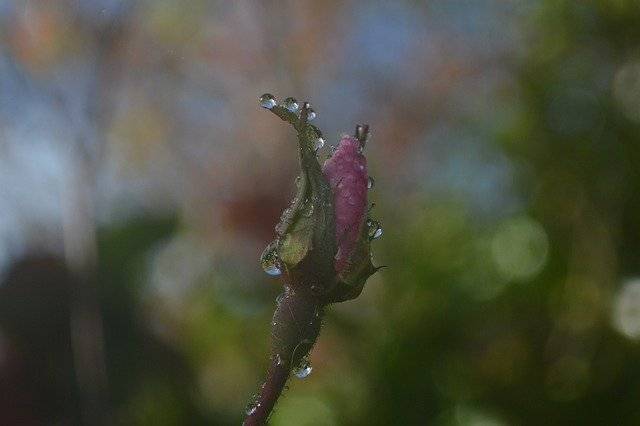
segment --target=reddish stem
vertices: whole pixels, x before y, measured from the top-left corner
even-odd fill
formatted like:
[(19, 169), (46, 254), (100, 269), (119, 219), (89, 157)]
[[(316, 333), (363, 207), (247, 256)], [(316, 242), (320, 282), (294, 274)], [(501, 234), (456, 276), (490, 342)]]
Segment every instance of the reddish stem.
[(270, 414), (277, 400), (283, 391), (292, 367), (298, 366), (303, 358), (308, 355), (319, 334), (323, 313), (323, 305), (313, 293), (303, 288), (295, 290), (287, 286), (279, 301), (272, 320), (272, 335), (271, 364), (268, 370), (266, 380), (261, 389), (257, 399), (253, 400), (248, 408), (243, 426), (265, 425)]
[(289, 375), (289, 366), (286, 364), (279, 365), (273, 361), (268, 371), (267, 378), (256, 401), (251, 406), (243, 423), (243, 426), (251, 426), (266, 425), (269, 416), (277, 400), (281, 394), (288, 379)]

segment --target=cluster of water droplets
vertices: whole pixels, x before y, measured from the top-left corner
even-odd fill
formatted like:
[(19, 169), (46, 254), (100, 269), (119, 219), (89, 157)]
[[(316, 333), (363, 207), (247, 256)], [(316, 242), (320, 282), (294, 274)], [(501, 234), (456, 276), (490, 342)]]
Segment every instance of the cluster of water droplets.
[[(291, 97), (287, 97), (280, 105), (289, 111), (293, 113), (301, 113), (304, 109), (307, 116), (307, 120), (310, 121), (314, 119), (317, 115), (311, 107), (310, 103), (304, 102), (301, 106), (297, 99)], [(269, 93), (264, 93), (259, 99), (260, 105), (267, 109), (271, 109), (275, 107), (278, 103), (276, 99), (273, 95)]]
[[(306, 102), (300, 104), (296, 98), (288, 97), (279, 105), (292, 113), (301, 115), (304, 110), (308, 122), (316, 118), (317, 114), (311, 107), (310, 103)], [(266, 93), (259, 97), (259, 102), (262, 107), (270, 110), (278, 105), (276, 98), (271, 93)], [(316, 152), (325, 145), (325, 141), (318, 129), (317, 133), (317, 137), (314, 142), (313, 148)]]
[[(368, 232), (368, 236), (370, 240), (374, 240), (379, 238), (383, 235), (383, 230), (379, 222), (370, 218), (368, 218), (366, 223)], [(356, 138), (360, 141), (360, 145), (359, 150), (362, 151), (366, 142), (368, 138), (368, 126), (357, 125), (356, 128)], [(367, 181), (367, 189), (372, 190), (375, 184), (374, 177), (368, 176)], [(369, 211), (376, 205), (372, 203)]]

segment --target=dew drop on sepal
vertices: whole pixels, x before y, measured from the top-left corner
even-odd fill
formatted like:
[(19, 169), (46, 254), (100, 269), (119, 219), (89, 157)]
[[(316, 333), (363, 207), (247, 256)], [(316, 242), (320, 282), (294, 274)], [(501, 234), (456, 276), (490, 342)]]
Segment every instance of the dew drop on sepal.
[(277, 105), (277, 104), (276, 100), (274, 96), (268, 93), (264, 93), (259, 99), (260, 104), (263, 108), (270, 109), (271, 109)]
[(373, 240), (377, 239), (381, 237), (383, 233), (383, 230), (379, 223), (379, 222), (370, 219), (368, 220), (367, 221), (368, 231), (368, 235), (371, 240)]
[(295, 113), (299, 108), (299, 104), (297, 100), (293, 97), (289, 97), (284, 100), (283, 105), (285, 108), (291, 112)]
[(375, 240), (381, 237), (383, 233), (383, 229), (380, 227), (378, 227), (374, 232), (372, 236), (371, 235), (371, 239)]
[(278, 276), (282, 274), (282, 265), (277, 252), (276, 248), (274, 244), (270, 244), (265, 250), (262, 254), (260, 261), (263, 269), (268, 275), (273, 276)]
[(309, 108), (307, 114), (307, 120), (310, 121), (314, 120), (315, 119), (317, 115), (313, 109)]
[(374, 179), (370, 176), (369, 175), (367, 182), (367, 187), (368, 189), (372, 189), (373, 188), (375, 183)]
[(304, 102), (302, 106), (302, 110), (303, 108), (306, 112), (307, 117), (307, 121), (312, 121), (316, 116), (316, 115), (315, 111), (311, 108), (311, 104), (307, 102)]
[(361, 142), (365, 141), (367, 136), (368, 130), (368, 126), (358, 125), (356, 127), (355, 135), (356, 139), (357, 139)]
[(266, 273), (271, 276), (278, 276), (282, 274), (282, 271), (280, 267), (274, 264), (268, 265), (263, 264), (263, 268)]

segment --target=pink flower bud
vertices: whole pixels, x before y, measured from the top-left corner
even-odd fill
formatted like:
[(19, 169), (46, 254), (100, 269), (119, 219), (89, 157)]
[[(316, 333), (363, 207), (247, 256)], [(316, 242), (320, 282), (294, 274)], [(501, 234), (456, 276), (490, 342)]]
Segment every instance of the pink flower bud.
[(350, 258), (358, 244), (366, 218), (367, 210), (367, 190), (368, 180), (366, 159), (362, 153), (361, 143), (356, 138), (349, 136), (343, 136), (332, 157), (326, 160), (323, 167), (323, 172), (331, 187), (334, 195), (335, 221), (337, 251), (335, 259), (335, 268), (337, 273), (341, 273), (348, 266)]

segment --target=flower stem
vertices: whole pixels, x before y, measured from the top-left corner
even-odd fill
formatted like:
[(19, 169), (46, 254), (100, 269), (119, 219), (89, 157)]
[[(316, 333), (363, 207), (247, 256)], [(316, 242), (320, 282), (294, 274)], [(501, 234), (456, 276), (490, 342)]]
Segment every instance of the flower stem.
[(243, 426), (265, 425), (270, 414), (277, 400), (282, 392), (292, 369), (298, 367), (314, 345), (319, 334), (324, 312), (323, 303), (314, 293), (304, 288), (296, 290), (289, 286), (285, 286), (285, 291), (279, 299), (272, 321), (272, 335), (271, 364), (268, 370), (266, 379), (257, 398), (248, 407), (246, 416)]
[(274, 360), (268, 370), (267, 378), (255, 403), (247, 413), (243, 426), (252, 426), (265, 425), (270, 414), (277, 400), (281, 394), (288, 379), (290, 370), (290, 366), (287, 364), (278, 365), (277, 361)]

